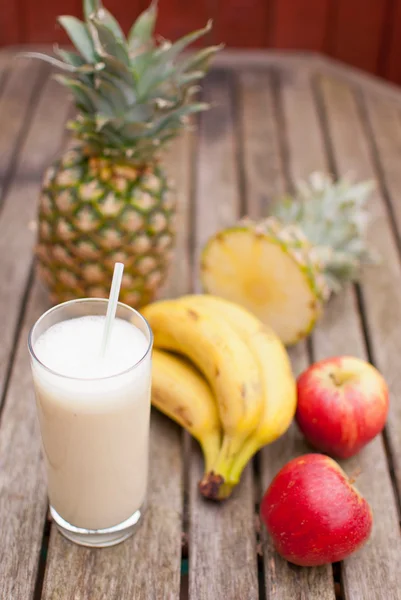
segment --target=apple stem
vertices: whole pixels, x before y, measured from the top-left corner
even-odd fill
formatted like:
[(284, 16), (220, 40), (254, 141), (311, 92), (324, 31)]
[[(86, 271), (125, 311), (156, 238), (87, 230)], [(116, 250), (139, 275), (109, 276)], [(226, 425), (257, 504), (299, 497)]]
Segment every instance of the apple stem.
[(362, 469), (358, 467), (351, 475), (348, 479), (348, 480), (351, 485), (355, 482), (362, 472)]
[(354, 379), (355, 379), (355, 374), (351, 372), (343, 371), (339, 371), (335, 372), (332, 372), (329, 374), (334, 383), (337, 387), (340, 387), (345, 384)]

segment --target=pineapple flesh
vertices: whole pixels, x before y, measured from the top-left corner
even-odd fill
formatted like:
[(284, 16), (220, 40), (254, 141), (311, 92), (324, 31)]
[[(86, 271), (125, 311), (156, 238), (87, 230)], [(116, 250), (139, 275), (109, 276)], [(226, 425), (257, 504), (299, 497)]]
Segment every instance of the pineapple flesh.
[(202, 255), (201, 264), (201, 275), (203, 286), (208, 293), (221, 296), (243, 306), (253, 313), (263, 322), (270, 325), (284, 343), (289, 344), (304, 338), (311, 330), (322, 311), (326, 289), (319, 262), (314, 260), (310, 253), (310, 245), (300, 231), (283, 229), (273, 217), (256, 223), (246, 219), (237, 225), (224, 231), (210, 240)]
[(365, 203), (372, 187), (370, 181), (354, 185), (346, 179), (334, 183), (330, 177), (320, 173), (313, 173), (307, 182), (299, 182), (295, 198), (287, 197), (278, 202), (271, 217), (258, 222), (245, 219), (236, 225), (219, 232), (208, 241), (202, 253), (200, 269), (203, 288), (208, 293), (221, 296), (244, 306), (275, 331), (286, 345), (291, 345), (304, 338), (311, 332), (331, 293), (337, 293), (346, 281), (355, 281), (362, 263), (373, 261), (374, 256), (368, 249), (363, 238), (366, 221)]
[(199, 82), (207, 71), (210, 60), (220, 47), (212, 46), (185, 57), (180, 56), (187, 46), (208, 32), (210, 23), (203, 29), (190, 33), (174, 43), (164, 40), (156, 40), (154, 33), (157, 11), (156, 1), (135, 21), (128, 36), (124, 35), (117, 22), (98, 0), (84, 0), (85, 22), (69, 16), (60, 17), (59, 21), (75, 46), (76, 52), (57, 49), (58, 58), (35, 53), (29, 55), (48, 61), (65, 73), (55, 76), (73, 95), (77, 109), (77, 117), (69, 124), (75, 143), (47, 169), (42, 187), (39, 211), (39, 231), (36, 252), (39, 275), (49, 289), (52, 302), (60, 302), (81, 297), (107, 297), (115, 261), (124, 262), (125, 269), (120, 298), (125, 303), (139, 307), (152, 301), (165, 279), (172, 259), (175, 231), (175, 208), (173, 188), (163, 169), (162, 156), (168, 142), (178, 135), (187, 124), (189, 115), (208, 109), (207, 105), (195, 99)]

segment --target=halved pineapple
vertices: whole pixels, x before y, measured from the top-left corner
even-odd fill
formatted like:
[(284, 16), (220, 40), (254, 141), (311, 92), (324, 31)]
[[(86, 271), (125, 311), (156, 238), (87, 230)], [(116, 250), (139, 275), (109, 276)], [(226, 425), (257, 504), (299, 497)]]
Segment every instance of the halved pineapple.
[(306, 336), (310, 331), (322, 311), (326, 287), (319, 261), (313, 259), (309, 242), (296, 230), (281, 229), (277, 221), (271, 218), (257, 224), (250, 221), (242, 222), (237, 226), (227, 229), (210, 239), (203, 252), (201, 264), (201, 279), (206, 292), (226, 298), (242, 305), (255, 314), (261, 321), (270, 325), (285, 344), (292, 344)]
[(345, 282), (355, 280), (358, 276), (361, 265), (372, 260), (373, 256), (364, 239), (367, 216), (365, 209), (366, 202), (372, 187), (371, 181), (353, 184), (346, 178), (334, 182), (330, 176), (322, 173), (312, 173), (307, 181), (298, 183), (294, 197), (284, 197), (278, 201), (270, 218), (257, 222), (246, 219), (233, 226), (219, 232), (208, 241), (203, 251), (201, 261), (201, 279), (205, 291), (241, 304), (274, 329), (284, 343), (288, 345), (295, 343), (309, 334), (331, 293), (337, 293)]

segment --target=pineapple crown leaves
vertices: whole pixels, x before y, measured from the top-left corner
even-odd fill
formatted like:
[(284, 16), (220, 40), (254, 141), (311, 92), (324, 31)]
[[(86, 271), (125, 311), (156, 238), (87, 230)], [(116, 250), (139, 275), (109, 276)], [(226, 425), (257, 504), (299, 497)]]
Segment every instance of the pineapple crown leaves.
[(297, 182), (294, 197), (287, 196), (278, 201), (273, 210), (273, 215), (286, 227), (298, 227), (313, 247), (313, 253), (321, 265), (328, 286), (331, 292), (338, 293), (345, 282), (357, 280), (362, 264), (378, 262), (378, 256), (368, 247), (365, 237), (366, 230), (369, 219), (366, 208), (367, 200), (375, 184), (371, 181), (353, 183), (349, 176), (334, 181), (330, 176), (319, 172), (313, 172), (306, 181)]
[(202, 29), (189, 33), (173, 43), (163, 39), (156, 39), (154, 32), (157, 15), (157, 1), (153, 0), (149, 7), (135, 21), (126, 37), (117, 21), (99, 0), (83, 0), (84, 22), (72, 16), (61, 16), (58, 20), (67, 33), (76, 50), (72, 52), (55, 47), (57, 58), (37, 53), (28, 53), (24, 55), (46, 60), (65, 73), (56, 75), (57, 80), (68, 88), (74, 97), (79, 113), (76, 119), (69, 124), (76, 137), (82, 140), (91, 152), (143, 162), (149, 161), (166, 142), (174, 138), (187, 124), (189, 115), (208, 109), (210, 105), (193, 99), (199, 88), (197, 84), (205, 75), (213, 56), (221, 49), (221, 45), (204, 48), (189, 56), (181, 57), (181, 53), (193, 42), (208, 33), (211, 28), (211, 21)]

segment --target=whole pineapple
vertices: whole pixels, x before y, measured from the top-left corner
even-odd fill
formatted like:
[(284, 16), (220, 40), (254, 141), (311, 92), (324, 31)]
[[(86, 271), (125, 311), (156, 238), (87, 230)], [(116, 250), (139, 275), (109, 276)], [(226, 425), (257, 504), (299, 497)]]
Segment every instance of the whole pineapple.
[(77, 117), (69, 124), (77, 143), (51, 166), (45, 174), (39, 209), (39, 232), (36, 252), (39, 276), (49, 287), (52, 301), (60, 302), (79, 297), (107, 297), (114, 262), (124, 262), (125, 270), (120, 299), (133, 306), (140, 306), (151, 301), (164, 280), (172, 257), (175, 211), (172, 190), (160, 161), (161, 152), (167, 143), (180, 133), (190, 114), (205, 110), (208, 106), (193, 99), (197, 89), (196, 83), (204, 77), (210, 60), (219, 47), (208, 47), (177, 62), (177, 58), (188, 45), (209, 31), (210, 23), (203, 29), (189, 34), (173, 44), (165, 40), (156, 41), (153, 34), (157, 13), (156, 1), (137, 19), (126, 39), (116, 20), (101, 4), (100, 0), (84, 0), (85, 23), (72, 16), (61, 16), (59, 20), (75, 47), (78, 53), (57, 49), (58, 59), (39, 54), (29, 54), (49, 61), (67, 73), (55, 77), (72, 92), (78, 111)]
[(364, 236), (367, 214), (365, 208), (366, 201), (372, 188), (372, 182), (363, 182), (355, 184), (345, 178), (335, 182), (328, 176), (322, 173), (313, 173), (307, 181), (298, 183), (295, 196), (282, 198), (276, 204), (270, 217), (257, 222), (247, 219), (212, 236), (203, 250), (201, 262), (201, 280), (206, 292), (221, 296), (244, 306), (272, 328), (286, 345), (291, 345), (307, 336), (313, 328), (331, 294), (339, 291), (346, 282), (356, 280), (362, 264), (373, 260), (374, 256), (367, 246)]

